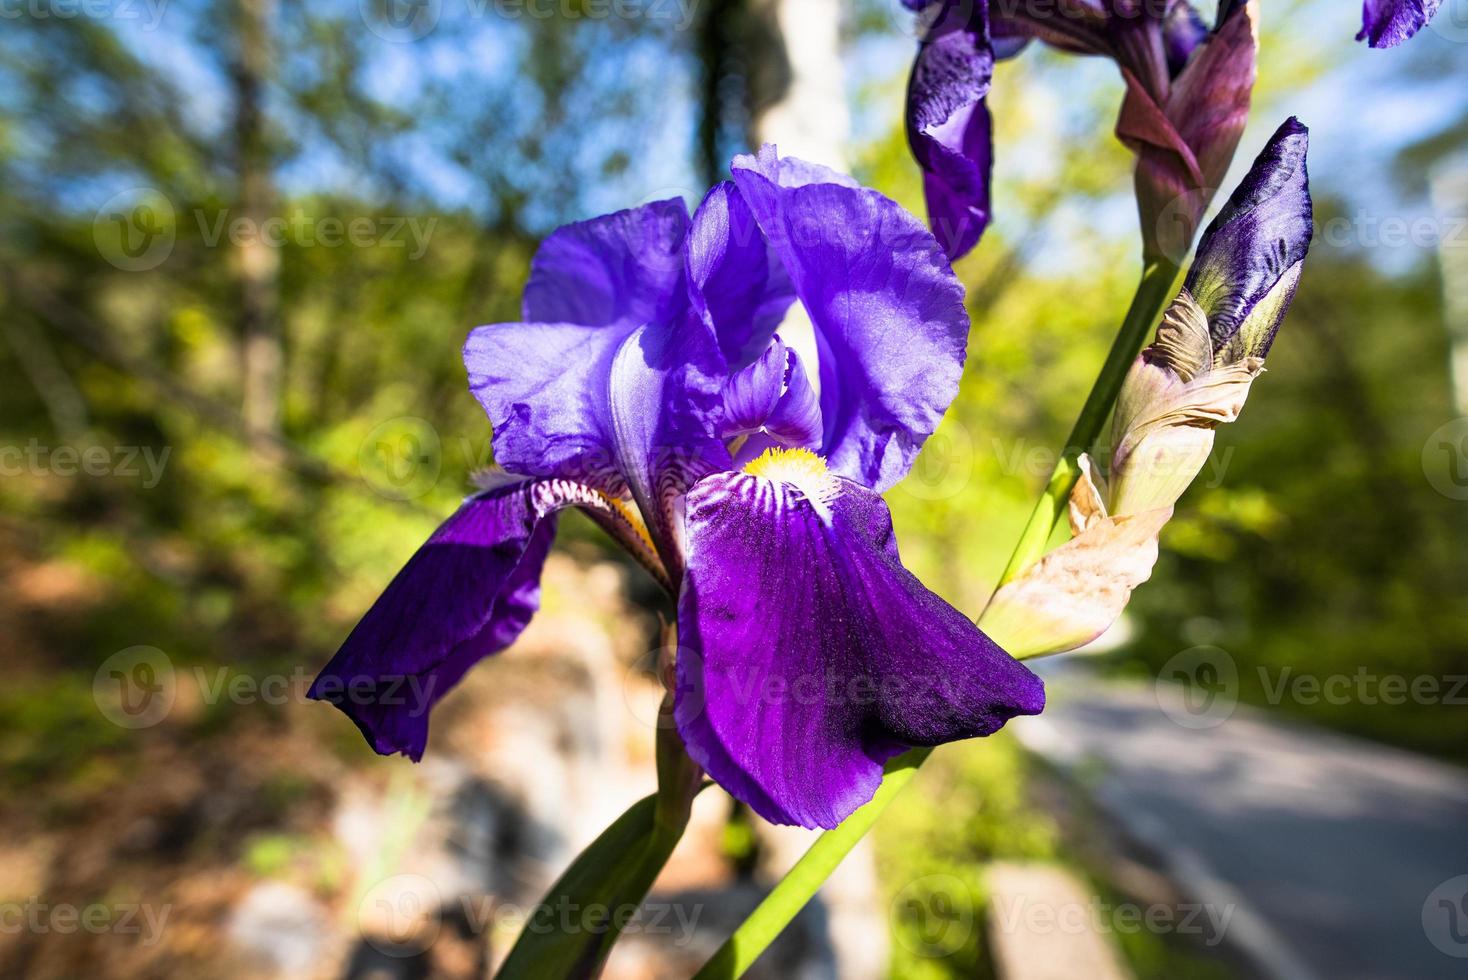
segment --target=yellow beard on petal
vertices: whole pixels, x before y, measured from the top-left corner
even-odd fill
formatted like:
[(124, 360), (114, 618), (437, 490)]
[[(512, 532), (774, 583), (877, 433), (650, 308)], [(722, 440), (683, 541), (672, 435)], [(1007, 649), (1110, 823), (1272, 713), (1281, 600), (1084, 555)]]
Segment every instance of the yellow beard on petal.
[(801, 492), (823, 518), (829, 517), (829, 508), (839, 489), (836, 477), (829, 471), (823, 458), (804, 448), (791, 449), (775, 447), (767, 450), (743, 467), (744, 473), (794, 487)]

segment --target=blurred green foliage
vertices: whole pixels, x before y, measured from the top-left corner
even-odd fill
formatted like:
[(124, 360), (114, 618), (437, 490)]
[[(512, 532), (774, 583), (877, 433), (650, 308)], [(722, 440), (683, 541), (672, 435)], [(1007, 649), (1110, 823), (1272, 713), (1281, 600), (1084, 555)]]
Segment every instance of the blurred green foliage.
[[(458, 347), (473, 324), (514, 318), (536, 240), (557, 223), (675, 193), (696, 169), (696, 46), (663, 23), (495, 21), (491, 33), (440, 31), (417, 63), (387, 53), (344, 12), (282, 5), (260, 132), (273, 215), (291, 218), (266, 301), (281, 359), (278, 425), (257, 430), (244, 422), (243, 250), (211, 237), (220, 220), (239, 218), (243, 162), (236, 150), (234, 4), (178, 0), (185, 27), (160, 44), (91, 20), (17, 22), (0, 39), (0, 447), (146, 448), (167, 461), (155, 486), (139, 474), (64, 475), (46, 467), (0, 478), (0, 625), (7, 682), (0, 690), (0, 792), (64, 826), (139, 772), (143, 759), (170, 739), (227, 751), (244, 731), (297, 723), (347, 766), (372, 756), (334, 712), (289, 714), (268, 703), (177, 711), (161, 729), (126, 732), (97, 713), (90, 688), (99, 665), (118, 650), (144, 643), (166, 651), (180, 678), (314, 670), (490, 458), (488, 422), (467, 392)], [(1423, 441), (1452, 415), (1441, 282), (1430, 251), (1389, 272), (1367, 249), (1316, 246), (1295, 307), (1241, 421), (1221, 433), (1214, 459), (1163, 536), (1163, 559), (1129, 611), (1133, 639), (1108, 659), (1120, 672), (1154, 672), (1180, 649), (1209, 642), (1235, 657), (1246, 697), (1264, 704), (1281, 673), (1468, 674), (1468, 510), (1434, 490), (1422, 470)], [(1109, 134), (1120, 87), (1104, 66), (1035, 52), (1001, 67), (997, 92), (999, 222), (980, 250), (959, 264), (975, 323), (961, 393), (909, 479), (889, 494), (906, 562), (968, 613), (981, 609), (1109, 342), (1138, 272), (1127, 200), (1130, 159)], [(878, 831), (884, 882), (957, 876), (982, 908), (984, 863), (997, 858), (1070, 861), (1055, 820), (1026, 795), (1031, 764), (1007, 738), (943, 752)], [(1441, 705), (1285, 701), (1277, 706), (1328, 725), (1455, 759), (1468, 759), (1468, 713)], [(164, 196), (172, 250), (155, 268), (132, 272), (109, 260), (102, 202), (142, 185)], [(277, 816), (315, 793), (275, 772), (258, 782), (263, 827), (231, 845), (252, 874), (281, 875), (316, 843)], [(920, 213), (920, 187), (900, 130), (887, 126), (857, 160), (860, 177)], [(914, 954), (923, 927), (897, 907), (894, 976), (985, 976), (979, 936), (948, 959)], [(1321, 51), (1276, 45), (1256, 129), (1269, 130), (1281, 91), (1318, 76)], [(860, 82), (859, 101), (892, 121), (901, 102), (903, 65)], [(1134, 940), (1127, 954), (1143, 976), (1177, 975), (1175, 953)], [(322, 227), (364, 218), (378, 234), (367, 244), (321, 245)], [(1405, 157), (1415, 175), (1462, 144), (1461, 126)], [(428, 230), (421, 255), (382, 236), (409, 219)], [(852, 43), (891, 26), (868, 2)], [(342, 859), (324, 854), (307, 877), (334, 881)], [(586, 522), (566, 521), (562, 537), (599, 541)], [(725, 843), (736, 856), (749, 848), (737, 823)], [(1321, 195), (1322, 219), (1352, 206)]]

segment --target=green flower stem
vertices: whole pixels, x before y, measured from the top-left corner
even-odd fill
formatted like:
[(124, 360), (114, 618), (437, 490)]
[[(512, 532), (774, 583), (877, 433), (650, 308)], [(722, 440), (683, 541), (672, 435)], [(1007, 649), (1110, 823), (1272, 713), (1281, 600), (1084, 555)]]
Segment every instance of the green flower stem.
[(873, 798), (834, 829), (823, 834), (695, 976), (693, 980), (730, 980), (742, 976), (803, 907), (874, 824), (932, 751), (929, 747), (911, 750), (888, 763), (884, 779)]
[(1154, 259), (1145, 266), (1136, 293), (1101, 370), (1069, 436), (1059, 460), (1017, 543), (999, 584), (1010, 582), (1042, 555), (1056, 524), (1066, 512), (1070, 493), (1080, 475), (1079, 457), (1095, 442), (1115, 402), (1129, 368), (1172, 293), (1179, 267), (1165, 259)]
[[(743, 974), (816, 893), (842, 860), (870, 830), (896, 795), (909, 783), (933, 749), (925, 748), (911, 750), (889, 762), (885, 777), (873, 799), (832, 830), (825, 832), (694, 977), (694, 980), (734, 980)], [(1095, 441), (1117, 397), (1128, 370), (1171, 294), (1179, 267), (1166, 260), (1152, 260), (1144, 268), (1141, 280), (1116, 338), (1071, 433), (1065, 449), (1013, 553), (1001, 582), (1010, 581), (1043, 553), (1054, 526), (1064, 513), (1071, 488), (1080, 476), (1078, 457)]]
[[(546, 977), (587, 980), (598, 977), (632, 912), (642, 904), (682, 837), (689, 821), (693, 800), (704, 785), (701, 770), (688, 755), (678, 735), (673, 718), (673, 697), (668, 693), (661, 703), (655, 744), (658, 792), (636, 803), (575, 858), (534, 911), (497, 975), (497, 980), (536, 980)], [(670, 665), (669, 655), (676, 647), (676, 628), (664, 626), (663, 669)], [(566, 916), (579, 916), (579, 926), (569, 928)]]

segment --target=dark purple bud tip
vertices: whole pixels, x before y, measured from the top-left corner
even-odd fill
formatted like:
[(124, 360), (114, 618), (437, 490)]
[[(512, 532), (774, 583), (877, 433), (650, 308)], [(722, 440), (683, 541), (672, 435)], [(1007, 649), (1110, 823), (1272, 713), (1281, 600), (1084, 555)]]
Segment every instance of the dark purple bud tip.
[(1307, 170), (1308, 129), (1292, 116), (1276, 131), (1237, 188), (1203, 234), (1186, 286), (1207, 316), (1216, 359), (1229, 362), (1245, 356), (1265, 357), (1293, 295), (1300, 269), (1312, 238), (1312, 209)]

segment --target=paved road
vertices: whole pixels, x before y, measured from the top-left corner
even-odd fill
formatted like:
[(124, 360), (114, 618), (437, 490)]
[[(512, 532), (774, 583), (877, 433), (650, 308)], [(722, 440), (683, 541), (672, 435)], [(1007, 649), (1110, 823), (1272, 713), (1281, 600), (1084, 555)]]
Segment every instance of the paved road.
[[(1382, 746), (1280, 721), (1247, 708), (1194, 696), (1174, 685), (1115, 685), (1094, 680), (1085, 665), (1061, 658), (1043, 665), (1051, 698), (1044, 715), (1014, 727), (1029, 748), (1077, 775), (1123, 832), (1162, 856), (1170, 874), (1197, 902), (1236, 907), (1225, 938), (1254, 959), (1263, 975), (1299, 980), (1416, 980), (1468, 977), (1468, 772)], [(1422, 710), (1461, 711), (1462, 707), (1431, 707)]]

